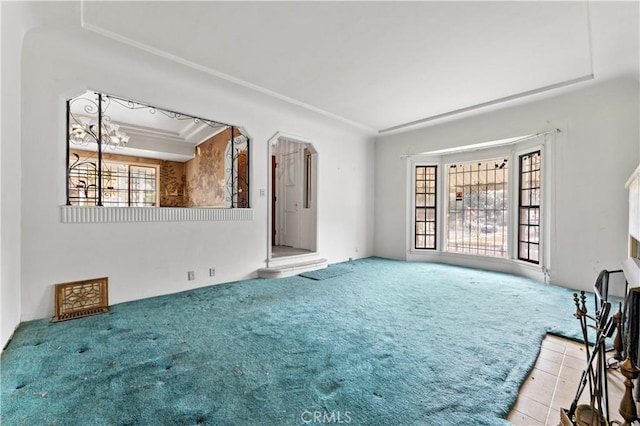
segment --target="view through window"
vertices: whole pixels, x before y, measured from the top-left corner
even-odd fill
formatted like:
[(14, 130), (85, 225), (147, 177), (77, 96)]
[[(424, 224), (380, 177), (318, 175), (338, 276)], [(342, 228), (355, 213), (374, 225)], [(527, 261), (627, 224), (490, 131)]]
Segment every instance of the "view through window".
[(508, 159), (499, 158), (490, 160), (461, 163), (448, 165), (447, 250), (451, 252), (500, 257), (508, 257)]
[[(546, 144), (559, 131), (555, 129), (547, 132), (477, 145), (493, 145), (489, 150), (470, 145), (458, 152), (444, 150), (425, 153), (421, 164), (419, 159), (411, 163), (412, 195), (412, 222), (410, 250), (436, 250), (452, 253), (513, 259), (538, 265), (544, 263), (542, 233), (544, 151)], [(510, 148), (498, 150), (492, 147), (500, 143)], [(444, 179), (444, 184), (438, 185), (438, 179)], [(478, 159), (469, 162), (472, 155)], [(443, 237), (438, 241), (439, 231)]]

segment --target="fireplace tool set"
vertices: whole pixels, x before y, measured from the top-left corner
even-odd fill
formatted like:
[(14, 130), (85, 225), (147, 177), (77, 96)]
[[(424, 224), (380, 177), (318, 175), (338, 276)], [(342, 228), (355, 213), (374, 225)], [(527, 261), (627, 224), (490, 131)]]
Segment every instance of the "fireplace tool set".
[[(593, 316), (588, 313), (586, 306), (586, 296), (584, 291), (573, 294), (573, 300), (577, 310), (574, 315), (579, 321), (584, 341), (587, 364), (582, 373), (574, 399), (569, 409), (560, 409), (560, 426), (606, 426), (614, 424), (625, 426), (639, 426), (636, 405), (632, 394), (633, 382), (640, 373), (628, 356), (623, 361), (623, 320), (622, 303), (615, 315), (610, 315), (611, 309), (611, 303), (606, 301), (608, 289), (608, 274), (603, 278), (601, 273), (594, 287), (595, 299), (595, 312)], [(614, 354), (612, 359), (616, 360), (622, 374), (626, 379), (625, 384), (626, 389), (618, 411), (624, 419), (624, 423), (610, 420), (607, 378), (607, 370), (609, 366), (606, 356), (606, 347), (605, 342), (617, 331), (613, 344)], [(588, 384), (589, 392), (589, 404), (583, 404), (578, 403)], [(592, 347), (589, 343), (589, 329), (593, 329), (595, 333), (595, 339)]]

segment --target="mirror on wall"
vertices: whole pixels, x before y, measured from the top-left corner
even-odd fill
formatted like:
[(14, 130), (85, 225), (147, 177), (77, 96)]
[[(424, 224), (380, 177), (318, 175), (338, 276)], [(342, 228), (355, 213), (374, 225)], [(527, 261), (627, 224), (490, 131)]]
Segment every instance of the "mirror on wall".
[(250, 141), (239, 127), (172, 111), (88, 90), (83, 94), (67, 101), (67, 205), (77, 206), (243, 208), (249, 208), (249, 157)]

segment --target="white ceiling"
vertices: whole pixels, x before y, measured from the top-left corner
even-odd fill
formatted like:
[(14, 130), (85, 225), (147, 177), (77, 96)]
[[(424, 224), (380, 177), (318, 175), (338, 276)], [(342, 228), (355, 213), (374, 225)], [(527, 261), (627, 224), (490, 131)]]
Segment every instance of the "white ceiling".
[(480, 110), (480, 106), (511, 104), (542, 96), (608, 79), (626, 76), (637, 79), (639, 55), (638, 3), (583, 2), (284, 2), (100, 2), (83, 2), (83, 26), (87, 28), (255, 89), (370, 130), (381, 131), (456, 113), (461, 110)]

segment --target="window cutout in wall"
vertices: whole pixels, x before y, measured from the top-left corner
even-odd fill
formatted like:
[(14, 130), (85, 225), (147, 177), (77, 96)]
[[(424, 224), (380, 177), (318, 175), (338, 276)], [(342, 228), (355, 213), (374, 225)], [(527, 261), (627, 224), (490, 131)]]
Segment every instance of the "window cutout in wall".
[(447, 233), (447, 250), (451, 252), (500, 257), (508, 257), (508, 159), (495, 159), (486, 161), (453, 164), (448, 166), (448, 210)]
[(118, 206), (248, 208), (250, 203), (249, 180), (250, 141), (238, 127), (167, 110), (95, 92), (88, 92), (67, 102), (67, 205)]
[(415, 234), (414, 249), (436, 249), (436, 217), (437, 195), (437, 166), (416, 166), (415, 171)]
[(520, 175), (519, 184), (518, 255), (518, 259), (537, 264), (539, 263), (540, 223), (540, 205), (541, 151), (537, 151), (519, 156)]

